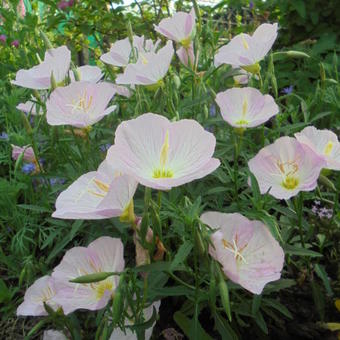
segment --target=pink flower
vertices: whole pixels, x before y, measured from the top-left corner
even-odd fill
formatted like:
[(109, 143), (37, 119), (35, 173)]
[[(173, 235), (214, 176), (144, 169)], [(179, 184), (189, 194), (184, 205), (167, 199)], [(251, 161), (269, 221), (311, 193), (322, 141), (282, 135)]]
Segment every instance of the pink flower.
[(71, 219), (102, 219), (121, 216), (128, 207), (134, 195), (138, 184), (134, 179), (129, 176), (120, 174), (115, 167), (110, 166), (105, 160), (99, 167), (97, 171), (93, 171), (85, 174), (80, 177), (64, 191), (58, 197), (56, 203), (56, 210), (52, 216), (56, 218)]
[(56, 293), (55, 284), (53, 278), (49, 276), (43, 276), (34, 282), (34, 284), (28, 288), (25, 294), (24, 301), (17, 309), (17, 316), (40, 316), (47, 315), (47, 312), (45, 311), (44, 304), (45, 303), (55, 310), (58, 308), (58, 304), (54, 300)]
[[(131, 44), (128, 38), (116, 41), (111, 47), (109, 52), (104, 54), (100, 57), (101, 61), (107, 64), (120, 67), (124, 67), (128, 65), (132, 56), (132, 51)], [(133, 36), (133, 47), (137, 56), (141, 51), (142, 53), (149, 52), (155, 52), (157, 48), (160, 41), (158, 39), (155, 44), (149, 39), (145, 41), (143, 36), (141, 37), (137, 36)]]
[(91, 243), (87, 247), (75, 247), (67, 251), (59, 265), (53, 270), (52, 277), (54, 278), (56, 290), (55, 301), (62, 306), (64, 313), (68, 314), (78, 309), (98, 310), (104, 308), (113, 296), (119, 281), (119, 275), (110, 276), (105, 280), (89, 284), (81, 284), (68, 282), (80, 276), (104, 272), (122, 272), (125, 266), (123, 254), (124, 248), (120, 239), (108, 237), (100, 237)]
[(161, 20), (158, 26), (154, 25), (155, 30), (167, 38), (179, 43), (183, 46), (187, 47), (194, 37), (196, 32), (195, 27), (195, 12), (193, 7), (189, 13), (181, 12), (176, 12), (172, 17)]
[(229, 214), (217, 212), (206, 212), (201, 217), (202, 222), (216, 230), (211, 236), (211, 240), (213, 245), (209, 247), (209, 254), (222, 265), (223, 271), (228, 278), (254, 294), (261, 294), (264, 287), (268, 282), (276, 281), (280, 278), (284, 260), (284, 253), (278, 242), (277, 242), (263, 223), (259, 221), (252, 221), (237, 213)]
[(5, 34), (1, 34), (0, 37), (0, 42), (5, 43), (7, 39), (7, 36)]
[(340, 170), (340, 144), (338, 138), (335, 133), (329, 130), (319, 130), (312, 126), (310, 126), (303, 129), (300, 133), (296, 133), (295, 136), (299, 142), (304, 144), (311, 148), (316, 154), (324, 159), (326, 163), (325, 168), (335, 170)]
[(66, 1), (63, 0), (59, 2), (58, 5), (57, 5), (60, 10), (64, 10), (68, 8), (73, 6), (74, 2), (74, 0), (70, 0)]
[(258, 182), (262, 194), (268, 192), (277, 199), (288, 199), (296, 195), (301, 191), (310, 191), (315, 189), (320, 172), (325, 165), (325, 161), (309, 148), (305, 145), (299, 143), (295, 138), (287, 137), (281, 137), (272, 144), (265, 147), (253, 158), (248, 163), (250, 171), (254, 174)]
[(166, 117), (151, 113), (146, 113), (134, 119), (122, 122), (118, 127), (115, 134), (115, 144), (108, 151), (107, 160), (121, 171), (132, 176), (143, 185), (160, 190), (167, 190), (206, 176), (215, 170), (221, 162), (213, 157), (216, 141), (214, 135), (204, 130), (202, 126), (193, 120), (182, 120), (175, 122), (170, 122)]
[(51, 86), (51, 78), (52, 74), (57, 84), (63, 82), (66, 76), (70, 66), (71, 56), (70, 52), (66, 46), (62, 46), (54, 49), (47, 50), (45, 54), (45, 58), (43, 62), (36, 66), (30, 69), (26, 70), (23, 69), (18, 71), (16, 75), (16, 79), (11, 83), (19, 86), (25, 87), (27, 88), (40, 90), (43, 89), (49, 89)]
[[(138, 339), (136, 333), (131, 330), (132, 329), (126, 328), (125, 327), (125, 332), (118, 328), (116, 328), (112, 333), (109, 339), (110, 340), (136, 340)], [(154, 307), (156, 310), (158, 314), (161, 302), (162, 301), (156, 301), (148, 307), (143, 310), (144, 322), (145, 322), (149, 321), (152, 316)], [(145, 334), (145, 340), (149, 340), (152, 336), (153, 328), (156, 322), (154, 322), (150, 328), (146, 329)], [(129, 326), (133, 324), (130, 320), (126, 320), (128, 321), (125, 326)]]
[(132, 94), (132, 93), (128, 87), (119, 85), (113, 84), (115, 90), (117, 94), (118, 95), (123, 96), (127, 98), (130, 98)]
[(107, 107), (115, 92), (114, 87), (109, 83), (104, 82), (100, 83), (95, 83), (83, 81), (74, 82), (65, 87), (59, 87), (54, 90), (46, 104), (47, 114), (46, 116), (48, 124), (53, 125), (70, 125), (81, 128), (89, 127), (99, 121), (105, 116), (114, 111), (116, 107), (115, 105)]
[[(78, 80), (82, 81), (86, 81), (96, 83), (103, 77), (103, 74), (100, 68), (96, 66), (85, 65), (77, 68), (76, 70), (80, 79)], [(70, 73), (70, 78), (73, 83), (75, 80), (74, 72), (72, 70)]]
[(216, 98), (216, 102), (219, 106), (223, 119), (228, 122), (232, 126), (238, 128), (248, 128), (255, 127), (265, 122), (278, 113), (279, 109), (272, 96), (268, 95), (264, 95), (258, 90), (254, 88), (247, 87), (243, 88), (233, 88), (217, 94)]
[(236, 36), (226, 45), (221, 47), (215, 56), (215, 66), (218, 66), (222, 64), (228, 64), (240, 67), (245, 67), (255, 65), (264, 58), (271, 48), (277, 36), (277, 23), (273, 24), (262, 24), (257, 28), (252, 36), (242, 33)]
[(27, 114), (36, 115), (41, 115), (43, 114), (43, 110), (42, 106), (39, 107), (39, 111), (37, 113), (37, 106), (35, 102), (29, 100), (24, 103), (21, 103), (16, 106), (17, 109)]
[(159, 24), (154, 26), (156, 31), (168, 38), (180, 44), (182, 46), (176, 52), (180, 60), (183, 64), (187, 66), (189, 59), (192, 66), (194, 62), (194, 50), (192, 41), (195, 35), (196, 31), (195, 20), (196, 18), (194, 8), (189, 13), (181, 12), (176, 12), (172, 17), (163, 19)]
[(20, 40), (15, 40), (11, 42), (11, 45), (16, 48), (18, 48), (20, 44), (19, 41)]
[(36, 160), (33, 148), (27, 145), (22, 147), (18, 146), (12, 144), (12, 158), (13, 160), (17, 160), (21, 154), (24, 154), (23, 159), (24, 161), (31, 162), (35, 162)]
[(17, 12), (19, 13), (22, 18), (24, 18), (26, 14), (26, 10), (24, 0), (20, 0), (17, 8)]
[(163, 78), (166, 74), (169, 68), (174, 51), (173, 49), (172, 42), (168, 40), (167, 44), (156, 53), (152, 52), (144, 53), (140, 52), (138, 56), (138, 61), (134, 64), (128, 64), (123, 74), (118, 74), (116, 81), (117, 84), (125, 84), (146, 85), (150, 85), (159, 83)]
[(176, 53), (180, 60), (185, 66), (189, 66), (189, 62), (190, 60), (190, 65), (194, 65), (195, 58), (194, 53), (193, 43), (190, 43), (190, 44), (187, 48), (183, 47), (179, 48), (176, 52)]

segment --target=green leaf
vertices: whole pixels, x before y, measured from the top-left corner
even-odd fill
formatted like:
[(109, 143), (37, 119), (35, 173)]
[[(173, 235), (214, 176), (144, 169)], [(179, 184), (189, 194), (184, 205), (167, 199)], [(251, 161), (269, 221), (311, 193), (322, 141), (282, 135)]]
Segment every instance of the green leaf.
[(184, 262), (191, 251), (193, 247), (192, 243), (188, 241), (185, 241), (180, 247), (172, 262), (170, 266), (170, 271), (175, 271), (179, 264), (180, 264)]
[(286, 254), (293, 255), (303, 256), (312, 257), (320, 257), (324, 256), (320, 253), (307, 249), (296, 246), (290, 245), (289, 246), (288, 244), (284, 246), (284, 250)]
[(216, 313), (214, 313), (215, 322), (215, 326), (218, 332), (220, 333), (222, 340), (238, 340), (238, 337), (234, 331), (231, 327), (228, 321), (221, 316), (220, 314)]
[(273, 299), (269, 299), (267, 298), (263, 300), (263, 304), (272, 308), (278, 311), (285, 316), (290, 319), (293, 319), (293, 317), (290, 311), (283, 305), (278, 301)]
[(262, 296), (260, 295), (256, 295), (256, 293), (253, 297), (252, 306), (252, 313), (254, 316), (255, 317), (259, 310), (261, 305)]
[(293, 7), (299, 14), (303, 19), (306, 19), (306, 9), (305, 4), (303, 0), (294, 0), (296, 1), (292, 1), (291, 3)]
[(17, 206), (24, 209), (34, 211), (40, 213), (51, 213), (51, 209), (48, 208), (35, 205), (19, 204)]
[(68, 282), (85, 284), (90, 283), (99, 282), (104, 280), (111, 276), (115, 275), (119, 275), (121, 273), (107, 272), (99, 272), (101, 273), (96, 273), (80, 276), (74, 279), (70, 280)]
[(333, 292), (331, 288), (329, 278), (325, 269), (323, 265), (319, 264), (316, 264), (314, 267), (316, 273), (323, 282), (324, 285), (328, 295), (331, 296), (333, 296)]
[(213, 340), (205, 331), (202, 327), (198, 321), (197, 336), (197, 338), (194, 338), (192, 332), (191, 334), (192, 325), (192, 321), (181, 312), (179, 311), (178, 311), (174, 313), (173, 317), (176, 323), (187, 337), (190, 339), (195, 340)]
[(262, 331), (266, 334), (268, 334), (268, 329), (265, 321), (261, 312), (259, 310), (258, 312), (254, 317), (256, 323)]

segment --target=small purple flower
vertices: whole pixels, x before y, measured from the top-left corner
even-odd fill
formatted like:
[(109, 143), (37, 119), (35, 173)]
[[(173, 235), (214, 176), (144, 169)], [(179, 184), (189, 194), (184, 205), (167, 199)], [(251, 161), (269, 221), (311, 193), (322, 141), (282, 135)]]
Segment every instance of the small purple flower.
[(212, 104), (209, 109), (209, 116), (212, 117), (216, 117), (216, 105)]
[(51, 178), (50, 181), (50, 185), (52, 186), (57, 185), (61, 185), (65, 183), (66, 181), (66, 179), (64, 178), (59, 178), (55, 177), (57, 178)]
[(315, 200), (314, 203), (315, 205), (320, 206), (320, 204), (321, 204), (319, 200)]
[(108, 143), (100, 146), (99, 145), (99, 149), (103, 152), (105, 152), (113, 145), (109, 143)]
[(74, 3), (74, 0), (65, 1), (63, 0), (59, 2), (58, 5), (57, 5), (60, 10), (64, 10), (68, 8), (68, 7), (72, 7)]
[(288, 95), (292, 93), (293, 91), (293, 85), (289, 85), (291, 86), (282, 89), (282, 93)]
[(325, 217), (325, 214), (321, 211), (319, 211), (318, 214), (319, 218), (321, 218)]
[(333, 214), (329, 212), (330, 213), (327, 213), (326, 217), (327, 219), (331, 219), (333, 215)]
[(312, 213), (316, 215), (318, 211), (318, 207), (317, 206), (313, 206), (312, 209)]
[(23, 165), (21, 171), (22, 169), (22, 172), (26, 174), (30, 174), (35, 171), (36, 167), (35, 169), (35, 164), (33, 163), (27, 163)]
[(7, 36), (5, 34), (1, 34), (0, 37), (0, 42), (5, 43), (7, 39)]
[(251, 11), (254, 7), (254, 2), (252, 1), (251, 0), (249, 4), (249, 8)]
[(0, 140), (4, 140), (8, 141), (9, 139), (9, 137), (7, 133), (6, 132), (2, 132), (0, 135)]
[(11, 42), (11, 45), (15, 47), (16, 48), (20, 47), (19, 46), (19, 40), (15, 40)]
[(328, 209), (324, 207), (319, 210), (325, 215), (328, 214), (331, 210)]

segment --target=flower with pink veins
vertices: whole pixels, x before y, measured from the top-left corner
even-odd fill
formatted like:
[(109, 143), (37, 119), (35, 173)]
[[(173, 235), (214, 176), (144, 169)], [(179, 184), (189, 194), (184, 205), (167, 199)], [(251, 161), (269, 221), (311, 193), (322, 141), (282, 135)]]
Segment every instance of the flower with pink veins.
[[(96, 66), (86, 65), (78, 67), (77, 67), (76, 71), (79, 78), (79, 81), (86, 81), (96, 83), (103, 77), (103, 74), (100, 68)], [(70, 73), (70, 78), (72, 82), (76, 81), (73, 69)]]
[(168, 41), (166, 45), (157, 52), (139, 53), (137, 62), (134, 64), (128, 64), (123, 73), (118, 75), (116, 81), (117, 84), (151, 85), (156, 84), (160, 84), (162, 80), (168, 71), (174, 51), (172, 42)]
[(103, 236), (90, 243), (88, 247), (75, 247), (67, 251), (59, 265), (53, 270), (52, 277), (54, 278), (56, 290), (55, 301), (62, 306), (64, 313), (68, 314), (78, 309), (97, 310), (104, 308), (113, 296), (119, 282), (119, 275), (113, 275), (101, 281), (87, 284), (72, 283), (70, 281), (84, 275), (96, 274), (104, 272), (114, 272), (118, 273), (124, 270), (125, 264), (123, 255), (124, 247), (120, 239)]
[[(101, 61), (107, 64), (120, 67), (125, 67), (129, 64), (130, 60), (133, 56), (131, 44), (129, 38), (124, 38), (126, 39), (119, 40), (114, 43), (110, 49), (110, 51), (104, 54), (100, 57)], [(155, 44), (149, 39), (145, 41), (144, 36), (138, 37), (140, 36), (133, 36), (133, 47), (137, 57), (139, 52), (155, 52), (160, 42), (158, 39)]]
[(80, 128), (86, 128), (94, 124), (115, 110), (116, 106), (115, 105), (107, 107), (115, 92), (114, 87), (108, 82), (95, 83), (83, 81), (78, 82), (74, 82), (65, 87), (57, 87), (52, 93), (46, 103), (47, 114), (46, 116), (48, 124), (53, 125), (69, 125)]
[(131, 203), (138, 184), (134, 179), (127, 175), (122, 175), (115, 167), (108, 164), (107, 161), (102, 162), (97, 171), (93, 171), (85, 174), (80, 177), (58, 196), (56, 203), (56, 211), (51, 215), (56, 218), (69, 219), (102, 219), (116, 217), (120, 216), (129, 209)]
[(320, 157), (312, 150), (307, 146), (298, 142), (295, 138), (289, 137), (281, 137), (272, 144), (267, 146), (260, 150), (258, 154), (248, 162), (249, 168), (256, 178), (259, 185), (260, 190), (262, 194), (269, 192), (274, 197), (280, 199), (288, 199), (296, 195), (301, 191), (311, 191), (315, 189), (320, 172), (325, 165), (324, 159)]
[(325, 168), (333, 170), (340, 170), (340, 144), (338, 138), (336, 134), (329, 130), (319, 130), (312, 126), (304, 128), (301, 132), (295, 134), (295, 136), (299, 142), (304, 144), (311, 148), (318, 156), (322, 157), (326, 162)]
[(167, 190), (206, 176), (215, 170), (221, 164), (218, 159), (212, 158), (215, 148), (216, 140), (213, 134), (204, 130), (202, 126), (194, 120), (185, 119), (175, 122), (171, 122), (163, 116), (151, 113), (146, 113), (134, 119), (122, 122), (118, 127), (115, 134), (115, 143), (108, 151), (106, 160), (121, 171), (132, 176), (143, 185), (156, 189)]
[(248, 71), (254, 73), (259, 69), (258, 63), (265, 57), (271, 48), (275, 41), (277, 36), (277, 23), (273, 24), (262, 24), (257, 28), (252, 36), (242, 33), (232, 38), (230, 42), (220, 48), (215, 56), (215, 66), (218, 66), (222, 64), (227, 64), (243, 68)]
[(43, 276), (35, 281), (32, 286), (28, 288), (25, 294), (24, 301), (17, 309), (17, 316), (39, 316), (48, 315), (44, 307), (44, 303), (46, 304), (55, 310), (57, 310), (59, 306), (54, 300), (56, 293), (55, 284), (53, 278), (49, 276)]
[(284, 253), (278, 242), (274, 238), (266, 226), (261, 221), (252, 221), (238, 213), (229, 214), (217, 212), (206, 212), (201, 217), (202, 222), (206, 224), (215, 230), (211, 236), (212, 245), (209, 248), (209, 252), (212, 257), (222, 265), (222, 269), (225, 275), (231, 280), (254, 294), (261, 294), (264, 287), (268, 282), (276, 281), (280, 278), (284, 260)]
[(13, 160), (17, 160), (20, 156), (21, 154), (25, 154), (23, 156), (23, 160), (29, 162), (36, 162), (36, 160), (33, 148), (28, 145), (22, 147), (18, 146), (12, 144), (12, 158)]
[(196, 25), (195, 20), (196, 18), (194, 9), (193, 7), (189, 13), (181, 12), (176, 12), (172, 17), (163, 19), (158, 25), (154, 25), (155, 30), (167, 38), (172, 40), (180, 44), (181, 46), (176, 52), (179, 58), (183, 64), (188, 65), (188, 59), (192, 65), (194, 62), (193, 39), (195, 35), (196, 31)]
[(23, 69), (19, 70), (16, 75), (16, 79), (10, 83), (19, 86), (37, 90), (48, 89), (51, 87), (51, 79), (52, 74), (57, 84), (62, 83), (67, 75), (70, 66), (71, 58), (71, 53), (66, 46), (60, 46), (62, 47), (50, 49), (46, 51), (44, 61), (30, 69), (27, 70)]
[(223, 119), (229, 123), (232, 126), (236, 128), (248, 128), (255, 127), (265, 122), (275, 115), (279, 113), (279, 108), (271, 95), (264, 95), (257, 89), (249, 87), (245, 87), (243, 88), (234, 88), (218, 93), (215, 100), (219, 106)]

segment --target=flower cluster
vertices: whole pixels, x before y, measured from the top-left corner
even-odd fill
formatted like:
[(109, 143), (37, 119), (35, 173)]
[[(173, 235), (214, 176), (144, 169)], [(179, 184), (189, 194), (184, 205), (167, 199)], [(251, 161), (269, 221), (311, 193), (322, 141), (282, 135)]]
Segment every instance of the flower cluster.
[[(164, 254), (165, 248), (148, 224), (143, 242), (139, 234), (143, 220), (134, 214), (134, 196), (139, 185), (164, 192), (212, 174), (220, 165), (220, 160), (214, 157), (216, 142), (214, 134), (206, 130), (195, 119), (170, 119), (160, 114), (147, 112), (120, 123), (114, 131), (114, 145), (101, 145), (100, 150), (107, 153), (105, 159), (96, 170), (83, 174), (57, 197), (53, 218), (97, 220), (117, 217), (133, 226), (137, 266), (151, 262), (150, 251), (143, 246), (154, 241), (160, 254)], [(103, 80), (102, 70), (96, 66), (71, 67), (71, 53), (66, 46), (49, 49), (40, 64), (30, 69), (18, 71), (13, 84), (41, 91), (42, 105), (33, 98), (16, 106), (19, 110), (34, 115), (45, 114), (48, 125), (69, 125), (86, 131), (118, 107), (111, 103), (117, 93), (129, 98), (142, 86), (153, 89), (162, 87), (174, 56), (174, 42), (177, 56), (186, 69), (194, 72), (198, 54), (195, 44), (196, 16), (193, 8), (189, 13), (179, 12), (155, 25), (155, 30), (169, 40), (162, 47), (159, 39), (155, 42), (135, 35), (115, 42), (107, 53), (103, 54), (100, 59), (111, 68), (120, 68), (114, 84)], [(59, 265), (55, 267), (51, 275), (40, 278), (26, 292), (24, 301), (17, 310), (18, 315), (46, 315), (46, 305), (67, 315), (78, 309), (97, 310), (104, 308), (115, 297), (119, 284), (119, 277), (125, 269), (123, 242), (119, 239), (103, 236), (84, 247), (76, 247), (67, 251)], [(284, 262), (284, 251), (263, 222), (249, 219), (239, 213), (209, 212), (202, 213), (200, 221), (209, 227), (209, 249), (206, 253), (212, 261), (217, 261), (226, 278), (255, 294), (261, 294), (266, 284), (280, 278)], [(302, 191), (314, 191), (322, 168), (340, 170), (340, 144), (336, 135), (328, 130), (319, 130), (314, 127), (307, 127), (293, 137), (285, 136), (264, 147), (248, 163), (249, 170), (256, 177), (261, 194), (268, 193), (278, 199), (289, 199)], [(215, 67), (228, 63), (238, 74), (234, 79), (238, 86), (218, 93), (209, 114), (214, 117), (218, 106), (222, 117), (234, 130), (235, 134), (242, 134), (265, 123), (280, 113), (279, 107), (272, 96), (248, 85), (249, 79), (260, 80), (260, 63), (270, 50), (277, 36), (277, 24), (261, 24), (252, 35), (240, 33), (219, 49), (214, 58)], [(12, 159), (22, 157), (25, 162), (23, 172), (37, 172), (37, 161), (32, 147), (13, 147)], [(150, 301), (145, 310), (145, 320), (149, 319), (153, 308), (158, 310), (160, 301)], [(111, 339), (121, 339), (132, 334), (124, 334), (117, 328), (111, 335)], [(101, 278), (92, 282), (79, 282), (79, 278), (97, 275)], [(65, 9), (73, 1), (61, 1), (58, 8)], [(321, 216), (321, 208), (314, 206), (313, 211)], [(329, 211), (322, 211), (322, 217), (329, 216)]]

